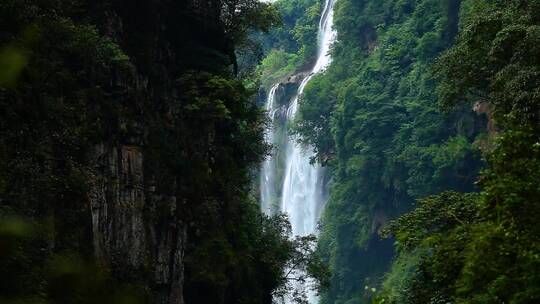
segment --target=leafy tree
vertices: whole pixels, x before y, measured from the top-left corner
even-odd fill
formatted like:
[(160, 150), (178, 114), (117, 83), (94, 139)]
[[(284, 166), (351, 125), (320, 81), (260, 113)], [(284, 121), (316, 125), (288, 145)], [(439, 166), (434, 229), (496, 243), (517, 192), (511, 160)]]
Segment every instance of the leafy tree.
[(455, 280), (464, 266), (461, 254), (471, 237), (472, 231), (470, 226), (479, 220), (479, 212), (476, 202), (480, 195), (476, 194), (462, 194), (454, 192), (446, 192), (439, 195), (426, 198), (420, 201), (420, 205), (413, 211), (390, 223), (385, 229), (384, 234), (395, 236), (398, 257), (386, 279), (384, 286), (385, 296), (375, 302), (380, 303), (444, 303), (453, 301), (452, 297), (456, 289)]
[[(223, 24), (226, 35), (234, 47), (231, 49), (233, 50), (232, 54), (234, 67), (234, 73), (238, 75), (238, 67), (236, 54), (233, 48), (247, 49), (255, 43), (251, 38), (252, 33), (261, 31), (266, 33), (273, 27), (279, 24), (280, 16), (278, 11), (275, 6), (268, 2), (264, 2), (256, 0), (222, 0), (222, 7), (220, 16)], [(248, 56), (246, 53), (244, 56)]]

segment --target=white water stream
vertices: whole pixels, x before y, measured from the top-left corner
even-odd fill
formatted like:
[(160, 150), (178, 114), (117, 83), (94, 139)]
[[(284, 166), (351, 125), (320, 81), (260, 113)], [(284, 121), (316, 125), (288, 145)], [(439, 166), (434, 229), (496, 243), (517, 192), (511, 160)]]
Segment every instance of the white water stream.
[[(264, 212), (271, 212), (273, 205), (272, 198), (281, 197), (280, 210), (288, 214), (292, 227), (293, 235), (303, 236), (317, 233), (317, 224), (321, 210), (325, 202), (323, 174), (322, 168), (318, 165), (309, 164), (314, 154), (311, 147), (300, 147), (294, 138), (286, 138), (286, 159), (284, 177), (281, 189), (275, 189), (276, 182), (275, 161), (273, 157), (264, 162), (261, 174), (261, 206)], [(333, 11), (335, 0), (326, 0), (324, 9), (319, 23), (318, 38), (318, 48), (317, 61), (309, 74), (302, 80), (297, 93), (287, 110), (287, 122), (293, 121), (297, 113), (299, 99), (308, 83), (314, 75), (323, 71), (331, 63), (330, 48), (336, 37), (336, 33), (333, 29)], [(279, 84), (275, 84), (269, 93), (265, 107), (272, 122), (277, 108), (275, 98)], [(267, 142), (273, 143), (275, 138), (274, 130), (272, 127), (266, 135)], [(317, 303), (318, 299), (313, 292), (308, 292), (309, 303)]]
[[(267, 214), (271, 214), (273, 209), (273, 201), (277, 196), (275, 184), (276, 182), (275, 161), (274, 157), (266, 159), (263, 164), (261, 172), (261, 207), (263, 212)], [(265, 133), (265, 141), (273, 145), (275, 136), (273, 128), (274, 119), (277, 110), (275, 106), (275, 94), (280, 84), (275, 84), (271, 89), (266, 102), (265, 109), (271, 124), (271, 129)]]

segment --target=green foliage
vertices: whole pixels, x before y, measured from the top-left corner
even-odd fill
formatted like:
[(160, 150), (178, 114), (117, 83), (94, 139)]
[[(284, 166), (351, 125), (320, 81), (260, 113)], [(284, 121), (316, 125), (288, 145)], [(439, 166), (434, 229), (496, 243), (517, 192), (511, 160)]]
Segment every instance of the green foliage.
[(0, 68), (2, 71), (0, 75), (0, 85), (4, 87), (11, 86), (15, 85), (23, 69), (26, 65), (28, 60), (27, 56), (24, 55), (24, 51), (15, 47), (10, 46), (6, 46), (0, 50), (0, 57), (2, 61), (0, 63)]
[(443, 238), (444, 234), (456, 227), (461, 225), (465, 226), (474, 223), (478, 218), (478, 213), (476, 202), (478, 198), (478, 194), (462, 194), (454, 192), (446, 192), (439, 195), (426, 198), (420, 201), (420, 205), (412, 212), (404, 215), (398, 219), (389, 223), (385, 229), (385, 234), (391, 233), (397, 240), (397, 251), (410, 251), (415, 248), (420, 247), (424, 244), (429, 244), (431, 238), (439, 237)]
[(275, 83), (291, 75), (295, 72), (297, 68), (298, 56), (295, 54), (288, 53), (282, 50), (273, 50), (263, 59), (258, 68), (260, 71), (260, 76), (263, 81), (263, 86), (267, 87), (271, 87)]
[(260, 78), (264, 86), (268, 88), (277, 81), (281, 81), (295, 72), (306, 68), (306, 66), (312, 62), (316, 53), (317, 45), (317, 29), (321, 8), (321, 1), (317, 0), (279, 0), (273, 3), (279, 11), (282, 17), (282, 26), (274, 28), (266, 35), (259, 37), (263, 44), (263, 48), (267, 55), (257, 69)]
[(241, 45), (248, 37), (250, 32), (257, 31), (267, 32), (279, 23), (279, 11), (271, 3), (254, 0), (221, 0), (222, 5), (221, 18), (224, 25), (225, 32), (236, 46)]
[[(538, 207), (540, 160), (538, 118), (539, 101), (537, 97), (539, 60), (536, 52), (539, 5), (538, 1), (466, 1), (463, 5), (463, 23), (456, 44), (438, 60), (437, 73), (442, 82), (439, 92), (443, 106), (450, 108), (475, 102), (488, 103), (496, 127), (492, 128), (491, 149), (486, 152), (488, 168), (482, 172), (479, 182), (483, 192), (463, 206), (459, 201), (467, 202), (466, 195), (452, 203), (444, 200), (445, 207), (432, 210), (422, 206), (391, 225), (402, 249), (391, 273), (388, 277), (379, 303), (447, 303), (534, 303), (539, 301), (540, 277), (535, 269), (540, 269), (539, 229), (534, 216), (539, 212)], [(407, 262), (420, 271), (399, 274), (400, 264), (418, 251), (426, 252), (420, 261)], [(441, 210), (446, 213), (446, 221), (433, 227), (433, 219), (437, 219)], [(454, 215), (461, 220), (451, 220)], [(434, 201), (444, 199), (444, 195)]]
[(497, 142), (496, 149), (489, 154), (489, 168), (483, 173), (480, 182), (483, 187), (481, 195), (463, 194), (445, 194), (425, 200), (420, 207), (391, 224), (388, 229), (397, 237), (399, 255), (384, 285), (384, 290), (377, 303), (407, 303), (440, 303), (437, 301), (467, 303), (505, 302), (512, 303), (530, 303), (538, 301), (539, 276), (529, 270), (539, 268), (538, 233), (533, 214), (538, 212), (535, 199), (539, 190), (538, 185), (539, 153), (535, 145), (538, 139), (527, 130), (508, 130)]
[[(254, 38), (262, 33), (268, 33), (270, 29), (280, 24), (280, 14), (277, 8), (271, 3), (257, 0), (222, 0), (214, 2), (221, 4), (220, 17), (227, 38), (235, 48), (230, 48), (232, 55), (232, 61), (234, 68), (234, 74), (238, 74), (245, 78), (251, 77), (256, 64), (260, 59), (260, 47), (259, 42)], [(239, 65), (237, 57), (241, 57)]]
[(396, 239), (399, 255), (385, 281), (383, 296), (376, 300), (377, 303), (445, 303), (454, 301), (452, 296), (456, 289), (455, 280), (464, 266), (462, 255), (463, 251), (467, 246), (473, 232), (470, 226), (479, 220), (478, 194), (461, 194), (453, 192), (447, 192), (436, 196), (429, 197), (421, 201), (419, 206), (412, 212), (401, 217), (397, 220), (390, 223), (384, 233), (393, 235)]
[[(498, 123), (505, 123), (507, 119), (499, 116), (512, 114), (533, 122), (538, 117), (538, 105), (536, 93), (538, 89), (536, 76), (539, 59), (537, 50), (539, 37), (535, 14), (538, 10), (538, 5), (536, 1), (526, 2), (522, 1), (500, 2), (471, 1), (466, 23), (455, 46), (442, 56), (438, 62), (438, 75), (444, 81), (440, 89), (441, 102), (448, 108), (465, 100), (469, 102), (488, 102), (494, 107)], [(508, 6), (504, 10), (501, 6)]]
[(502, 135), (495, 140), (494, 148), (488, 155), (489, 168), (483, 174), (480, 180), (484, 197), (481, 206), (482, 221), (474, 227), (474, 235), (464, 255), (465, 267), (457, 282), (458, 288), (457, 297), (472, 304), (495, 300), (511, 303), (529, 303), (538, 301), (539, 277), (529, 269), (538, 269), (538, 237), (537, 225), (532, 224), (532, 214), (537, 212), (539, 154), (537, 146), (540, 139), (538, 135), (539, 100), (537, 95), (540, 63), (536, 48), (539, 37), (537, 29), (540, 23), (536, 17), (540, 9), (538, 1), (495, 1), (486, 3), (472, 0), (468, 7), (467, 18), (456, 44), (439, 62), (439, 74), (445, 84), (440, 91), (443, 104), (450, 106), (464, 100), (469, 102), (479, 100), (489, 102), (494, 113), (495, 121), (502, 129)]

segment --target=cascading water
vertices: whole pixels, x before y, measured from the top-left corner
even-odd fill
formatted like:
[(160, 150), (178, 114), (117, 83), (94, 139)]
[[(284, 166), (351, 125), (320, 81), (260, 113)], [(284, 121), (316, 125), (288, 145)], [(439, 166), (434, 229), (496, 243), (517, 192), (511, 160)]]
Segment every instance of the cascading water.
[[(319, 218), (321, 208), (325, 201), (324, 193), (323, 170), (319, 165), (313, 165), (310, 161), (314, 154), (312, 147), (301, 147), (294, 138), (286, 138), (286, 161), (281, 194), (281, 202), (280, 207), (281, 211), (287, 213), (291, 222), (293, 235), (303, 236), (317, 233), (316, 225)], [(295, 97), (287, 109), (287, 121), (293, 121), (297, 112), (299, 99), (307, 85), (314, 75), (324, 70), (332, 61), (329, 53), (331, 45), (335, 39), (336, 33), (333, 29), (333, 11), (335, 0), (327, 0), (319, 23), (318, 38), (318, 49), (317, 60), (311, 72), (302, 80)], [(272, 199), (280, 191), (275, 189), (276, 175), (272, 166), (275, 159), (270, 159), (264, 162), (261, 174), (261, 204), (264, 212), (268, 212), (272, 207)], [(266, 108), (272, 121), (275, 113), (275, 95), (280, 84), (273, 86), (267, 100)], [(312, 292), (308, 292), (309, 303), (315, 303), (319, 300)], [(274, 142), (273, 127), (266, 135), (268, 141)]]
[[(272, 157), (266, 159), (263, 164), (261, 172), (261, 207), (263, 212), (267, 214), (271, 214), (273, 209), (273, 201), (276, 197), (277, 192), (275, 187), (276, 179), (274, 165), (275, 159)], [(265, 109), (270, 122), (273, 124), (276, 110), (274, 106), (275, 104), (275, 95), (279, 85), (278, 83), (272, 87), (268, 96)], [(274, 137), (273, 126), (270, 127), (272, 128), (265, 133), (265, 142), (273, 144), (274, 142)]]

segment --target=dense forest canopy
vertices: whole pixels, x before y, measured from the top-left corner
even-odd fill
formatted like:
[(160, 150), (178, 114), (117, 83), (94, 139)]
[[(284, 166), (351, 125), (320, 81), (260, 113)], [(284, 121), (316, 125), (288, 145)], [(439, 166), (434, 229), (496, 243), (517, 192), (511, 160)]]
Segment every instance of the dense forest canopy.
[[(486, 103), (493, 116), (495, 132), (485, 152), (487, 164), (478, 181), (481, 190), (479, 194), (444, 194), (423, 201), (420, 208), (394, 222), (389, 229), (402, 245), (392, 274), (396, 275), (395, 282), (410, 292), (404, 294), (389, 283), (379, 302), (392, 303), (448, 302), (471, 303), (538, 303), (540, 261), (539, 256), (539, 231), (534, 222), (538, 209), (537, 199), (540, 188), (538, 169), (539, 126), (538, 122), (539, 106), (537, 95), (539, 62), (537, 49), (539, 36), (537, 30), (539, 23), (538, 14), (540, 7), (536, 1), (471, 1), (464, 3), (460, 32), (454, 45), (437, 60), (435, 71), (442, 84), (438, 91), (441, 104), (448, 108), (463, 104)], [(445, 207), (431, 212), (425, 212), (436, 205)], [(426, 220), (426, 215), (436, 219), (436, 223)]]

